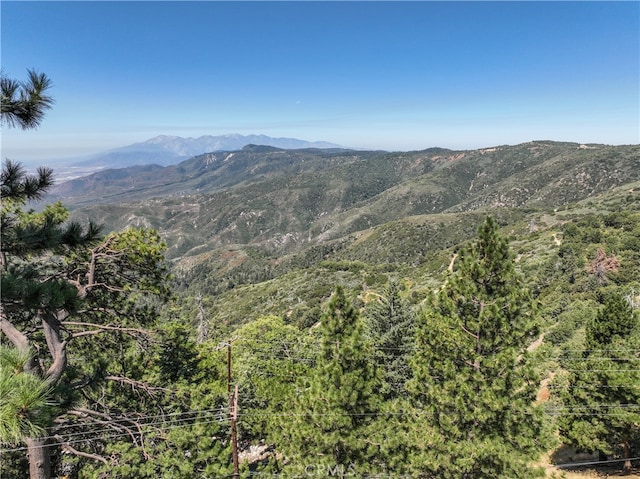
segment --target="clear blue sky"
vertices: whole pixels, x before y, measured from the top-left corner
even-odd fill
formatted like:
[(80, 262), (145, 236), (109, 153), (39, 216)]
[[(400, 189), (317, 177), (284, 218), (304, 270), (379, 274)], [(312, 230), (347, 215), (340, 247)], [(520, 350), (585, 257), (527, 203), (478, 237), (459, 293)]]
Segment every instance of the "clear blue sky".
[(2, 130), (2, 156), (18, 160), (46, 159), (101, 151), (162, 135), (196, 136), (235, 133), (330, 141), (351, 147), (406, 150), (432, 147), (477, 148), (540, 139), (617, 144), (640, 143), (640, 2), (157, 2), (38, 2), (2, 0), (1, 5), (3, 74), (22, 80), (30, 67), (46, 73), (53, 80), (56, 103), (37, 131)]

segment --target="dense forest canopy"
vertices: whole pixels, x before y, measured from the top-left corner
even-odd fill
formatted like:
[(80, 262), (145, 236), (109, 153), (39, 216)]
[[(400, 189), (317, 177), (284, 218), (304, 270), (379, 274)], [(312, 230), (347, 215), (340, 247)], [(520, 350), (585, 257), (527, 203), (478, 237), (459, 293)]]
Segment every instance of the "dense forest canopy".
[[(47, 391), (58, 419), (48, 436), (59, 441), (51, 453), (53, 471), (67, 471), (71, 477), (153, 477), (170, 472), (176, 477), (219, 477), (233, 473), (228, 384), (238, 384), (240, 471), (289, 474), (324, 471), (326, 475), (378, 474), (382, 471), (430, 477), (502, 477), (509, 474), (537, 477), (539, 457), (555, 448), (552, 431), (558, 428), (566, 445), (604, 455), (631, 470), (638, 443), (637, 397), (638, 325), (637, 321), (640, 212), (626, 206), (628, 193), (613, 194), (580, 210), (574, 207), (558, 213), (533, 212), (487, 220), (475, 239), (427, 253), (422, 263), (414, 264), (353, 260), (344, 256), (344, 246), (302, 262), (291, 257), (287, 272), (252, 281), (248, 277), (232, 288), (207, 292), (206, 282), (185, 284), (183, 271), (162, 281), (174, 285), (174, 298), (157, 313), (150, 329), (131, 324), (115, 334), (138, 338), (131, 342), (82, 342), (81, 358), (96, 357), (83, 366), (93, 379), (115, 383), (91, 386), (80, 396)], [(19, 477), (25, 448), (6, 443), (4, 468), (9, 477)], [(97, 393), (109, 398), (90, 429), (88, 399)], [(233, 322), (221, 322), (210, 312), (235, 305), (243, 315)], [(398, 222), (394, 241), (416, 241), (410, 231), (422, 224)], [(481, 221), (481, 217), (464, 214), (449, 216), (451, 233), (458, 230), (461, 221)], [(608, 413), (625, 410), (626, 417), (616, 414), (616, 424), (598, 421), (605, 403)], [(499, 427), (512, 431), (506, 410), (516, 414), (511, 421), (528, 431), (514, 432), (513, 441)], [(59, 415), (62, 400), (76, 416), (72, 421)], [(352, 322), (349, 328), (328, 325), (335, 320)], [(323, 426), (315, 417), (329, 419), (328, 410), (337, 418)], [(247, 257), (259, 264), (269, 257), (260, 254)], [(350, 384), (347, 361), (357, 368)], [(487, 417), (486, 425), (474, 432), (479, 417)], [(615, 356), (600, 344), (617, 344)], [(515, 374), (503, 378), (490, 368)], [(77, 370), (66, 381), (81, 380)], [(493, 411), (504, 425), (490, 419)], [(469, 340), (469, 356), (461, 347)], [(606, 319), (605, 312), (624, 319)], [(481, 338), (496, 345), (474, 343)], [(64, 446), (65, 431), (72, 439)], [(593, 371), (594, 360), (603, 372)], [(306, 458), (319, 454), (311, 465)], [(339, 395), (329, 392), (335, 383)], [(456, 316), (459, 325), (447, 324)]]

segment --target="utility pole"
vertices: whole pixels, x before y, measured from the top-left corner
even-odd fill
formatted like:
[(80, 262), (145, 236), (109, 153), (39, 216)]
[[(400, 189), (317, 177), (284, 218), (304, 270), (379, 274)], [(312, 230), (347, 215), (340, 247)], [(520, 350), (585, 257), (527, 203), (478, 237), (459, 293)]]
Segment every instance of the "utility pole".
[(232, 454), (234, 470), (234, 478), (239, 478), (239, 463), (237, 443), (237, 429), (236, 422), (237, 424), (238, 401), (238, 386), (236, 383), (233, 398), (233, 411), (231, 421), (231, 432), (232, 450)]
[(231, 433), (232, 455), (234, 470), (233, 478), (239, 478), (239, 465), (237, 441), (237, 427), (238, 395), (238, 386), (236, 383), (233, 395), (231, 393), (231, 362), (232, 358), (231, 341), (227, 344), (227, 389), (229, 397), (229, 405), (231, 417)]
[(228, 394), (230, 397), (231, 393), (231, 359), (232, 355), (231, 348), (231, 340), (227, 345), (227, 388)]

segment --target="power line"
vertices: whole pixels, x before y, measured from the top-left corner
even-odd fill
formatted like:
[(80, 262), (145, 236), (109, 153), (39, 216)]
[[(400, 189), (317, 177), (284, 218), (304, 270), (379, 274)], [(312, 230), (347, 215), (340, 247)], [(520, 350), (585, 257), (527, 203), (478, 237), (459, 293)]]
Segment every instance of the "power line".
[[(149, 415), (143, 415), (135, 416), (135, 418), (124, 418), (126, 417), (103, 419), (111, 423), (126, 422), (134, 422), (135, 420), (154, 419), (161, 419), (167, 417), (189, 415), (206, 414), (225, 411), (228, 407), (221, 407), (221, 408), (198, 410), (192, 410), (180, 412), (169, 413)], [(62, 429), (66, 427), (77, 427), (77, 424), (69, 424), (56, 427), (56, 430)], [(94, 417), (89, 414), (86, 415), (89, 417)]]
[[(292, 413), (283, 413), (250, 410), (238, 414), (238, 418), (265, 417), (372, 417), (434, 416), (431, 412), (422, 410), (402, 411), (395, 412), (387, 411), (381, 411), (369, 413), (352, 413), (342, 412), (322, 413), (314, 412)], [(151, 427), (159, 431), (165, 432), (176, 428), (226, 422), (231, 420), (231, 415), (223, 417), (212, 415), (197, 418), (197, 414), (215, 412), (219, 410), (198, 410), (181, 414), (181, 416), (169, 421), (143, 423), (137, 425), (143, 428)], [(114, 430), (105, 425), (89, 431), (68, 434), (72, 439), (68, 440), (49, 443), (45, 446), (84, 443), (99, 440), (104, 440), (131, 436), (131, 432), (122, 432), (104, 435), (97, 435), (103, 432), (110, 432)], [(603, 404), (590, 407), (565, 407), (545, 408), (546, 413), (556, 415), (567, 415), (571, 414), (609, 416), (622, 415), (622, 413), (608, 412), (587, 412), (590, 410), (599, 408), (640, 410), (640, 405), (607, 405)], [(1, 449), (5, 452), (11, 452), (27, 450), (26, 446), (12, 449)], [(56, 439), (56, 435), (42, 437), (44, 439)], [(82, 436), (77, 439), (73, 439), (76, 436)], [(142, 431), (138, 435), (145, 435)], [(158, 416), (146, 416), (151, 418)]]
[(612, 463), (618, 463), (622, 462), (631, 461), (631, 462), (640, 460), (640, 456), (638, 457), (626, 458), (620, 459), (616, 459), (601, 461), (576, 462), (572, 463), (553, 464), (554, 467), (561, 468), (574, 468), (587, 466), (594, 465), (600, 465)]
[[(131, 437), (130, 432), (123, 432), (117, 433), (91, 437), (91, 436), (69, 441), (63, 441), (51, 442), (39, 447), (62, 446), (68, 444), (77, 444), (95, 441), (113, 439), (123, 437)], [(156, 428), (162, 431), (168, 431), (176, 428), (200, 425), (209, 424), (216, 422), (221, 422), (217, 420), (211, 420), (200, 422), (192, 422), (180, 421), (167, 427), (158, 427)], [(0, 449), (3, 452), (10, 452), (25, 451), (29, 449), (25, 446), (17, 448), (9, 449)], [(41, 439), (57, 439), (56, 436), (46, 436)], [(104, 431), (112, 431), (109, 429), (105, 428)], [(142, 433), (138, 433), (138, 436), (142, 436)], [(231, 419), (228, 417), (225, 422)], [(95, 433), (100, 431), (92, 431)]]
[[(69, 428), (88, 427), (93, 430), (73, 433), (65, 433), (57, 428), (53, 428), (56, 434), (49, 436), (43, 436), (42, 439), (55, 439), (57, 435), (63, 434), (67, 437), (82, 436), (84, 438), (76, 441), (65, 441), (65, 443), (76, 443), (91, 440), (91, 438), (87, 439), (87, 433), (96, 434), (102, 432), (111, 432), (114, 428), (127, 426), (146, 427), (153, 427), (157, 429), (170, 429), (175, 426), (206, 424), (214, 422), (224, 422), (228, 421), (230, 417), (228, 414), (220, 416), (221, 410), (217, 409), (211, 410), (198, 410), (174, 414), (179, 417), (166, 421), (156, 422), (139, 422), (131, 418), (121, 418), (108, 420), (104, 420), (105, 424), (96, 423), (72, 424), (65, 425)], [(151, 419), (162, 417), (162, 415), (143, 415), (136, 419)], [(130, 432), (126, 432), (107, 437), (131, 436)], [(202, 419), (215, 419), (215, 421), (202, 421)], [(105, 436), (97, 436), (93, 439), (99, 439)], [(188, 421), (192, 421), (189, 425)]]

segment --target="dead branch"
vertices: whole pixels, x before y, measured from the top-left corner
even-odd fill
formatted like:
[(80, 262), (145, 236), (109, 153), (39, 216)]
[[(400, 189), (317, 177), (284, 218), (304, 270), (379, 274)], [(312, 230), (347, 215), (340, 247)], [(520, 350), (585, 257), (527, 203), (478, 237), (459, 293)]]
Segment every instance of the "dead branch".
[(150, 336), (151, 332), (150, 331), (138, 328), (130, 328), (114, 325), (104, 325), (88, 322), (65, 321), (63, 326), (74, 326), (90, 328), (95, 328), (92, 330), (88, 330), (77, 332), (72, 334), (73, 338), (89, 335), (97, 334), (101, 332), (114, 331), (132, 334), (136, 334), (144, 336)]
[(140, 440), (140, 447), (144, 456), (145, 460), (150, 461), (151, 457), (148, 453), (145, 446), (145, 437), (140, 423), (136, 422), (135, 424), (139, 434)]
[(66, 452), (73, 454), (77, 456), (86, 458), (102, 462), (106, 465), (109, 465), (108, 461), (103, 457), (99, 455), (80, 451), (74, 448), (60, 436), (56, 434), (55, 439), (61, 442), (61, 449)]
[(140, 443), (137, 439), (133, 430), (122, 423), (122, 421), (126, 421), (137, 426), (136, 421), (123, 417), (114, 419), (110, 415), (84, 408), (77, 408), (69, 411), (68, 414), (74, 415), (83, 418), (88, 419), (92, 422), (98, 424), (103, 425), (120, 433), (125, 432), (129, 435), (133, 443), (136, 447), (140, 447)]
[(76, 415), (81, 417), (94, 416), (100, 417), (108, 421), (112, 419), (108, 414), (93, 410), (80, 407), (78, 407), (68, 411), (71, 414)]
[(126, 377), (118, 376), (105, 376), (104, 379), (113, 381), (118, 382), (132, 386), (132, 389), (140, 389), (146, 392), (150, 396), (152, 396), (152, 393), (158, 391), (167, 392), (171, 392), (171, 390), (163, 387), (151, 386), (143, 382), (134, 380)]
[(475, 334), (468, 330), (462, 325), (460, 325), (460, 328), (466, 333), (472, 337), (477, 340), (479, 339), (479, 335)]

